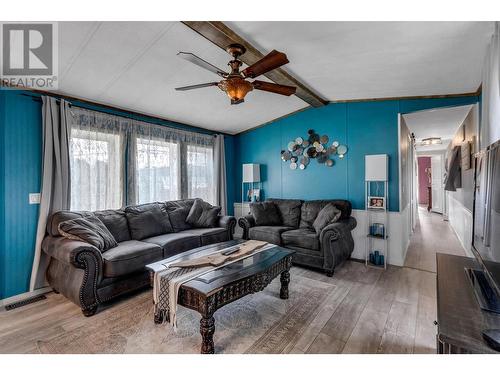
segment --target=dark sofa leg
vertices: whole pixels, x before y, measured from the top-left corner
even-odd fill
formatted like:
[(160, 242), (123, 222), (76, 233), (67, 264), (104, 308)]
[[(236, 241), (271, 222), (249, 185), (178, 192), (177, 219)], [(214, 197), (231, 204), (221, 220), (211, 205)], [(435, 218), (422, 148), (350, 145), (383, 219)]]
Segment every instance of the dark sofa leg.
[(334, 269), (330, 270), (326, 270), (325, 273), (328, 277), (333, 277), (334, 273)]
[(83, 314), (85, 317), (89, 317), (93, 316), (96, 312), (97, 310), (97, 306), (93, 306), (93, 307), (82, 309)]

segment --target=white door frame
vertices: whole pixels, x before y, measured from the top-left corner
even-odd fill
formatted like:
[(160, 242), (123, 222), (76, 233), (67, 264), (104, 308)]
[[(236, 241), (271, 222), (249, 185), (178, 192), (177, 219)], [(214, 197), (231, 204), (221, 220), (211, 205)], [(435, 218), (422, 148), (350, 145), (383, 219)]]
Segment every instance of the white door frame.
[[(441, 198), (441, 211), (435, 211), (431, 208), (431, 212), (436, 212), (442, 214), (444, 213), (444, 207), (445, 203), (444, 201), (446, 197), (445, 194), (444, 186), (444, 182), (443, 175), (444, 177), (445, 166), (446, 150), (439, 150), (441, 151), (429, 152), (420, 152), (415, 156), (420, 157), (434, 157), (439, 156), (440, 158), (441, 176), (441, 186), (440, 190)], [(431, 173), (433, 174), (434, 173), (431, 168)], [(432, 165), (432, 160), (431, 162), (431, 167)], [(432, 180), (431, 182), (431, 187), (432, 185)], [(443, 221), (444, 219), (444, 214), (443, 216)], [(434, 198), (433, 201), (434, 203)]]

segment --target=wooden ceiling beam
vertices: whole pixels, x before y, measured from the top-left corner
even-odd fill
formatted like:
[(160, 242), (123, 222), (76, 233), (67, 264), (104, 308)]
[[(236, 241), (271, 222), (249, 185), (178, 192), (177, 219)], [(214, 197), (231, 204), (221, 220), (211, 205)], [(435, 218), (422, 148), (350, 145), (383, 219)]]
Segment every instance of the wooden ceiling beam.
[[(247, 41), (233, 31), (222, 22), (218, 21), (183, 21), (181, 22), (208, 40), (224, 50), (229, 44), (236, 43), (243, 45), (246, 49), (246, 53), (239, 58), (247, 65), (250, 66), (264, 57), (264, 55)], [(320, 107), (329, 103), (315, 93), (304, 84), (281, 68), (278, 68), (264, 74), (269, 79), (278, 84), (292, 86), (297, 88), (295, 95), (309, 104), (314, 107)]]

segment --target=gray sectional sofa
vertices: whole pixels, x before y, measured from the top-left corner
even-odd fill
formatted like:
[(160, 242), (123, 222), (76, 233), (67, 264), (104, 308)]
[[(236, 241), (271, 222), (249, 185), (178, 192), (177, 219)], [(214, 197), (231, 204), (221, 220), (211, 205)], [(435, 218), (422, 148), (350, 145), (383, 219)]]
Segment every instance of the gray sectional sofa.
[[(272, 202), (276, 206), (279, 218), (274, 225), (257, 225), (254, 215), (248, 215), (239, 219), (238, 223), (243, 229), (243, 238), (267, 241), (296, 251), (293, 257), (293, 263), (323, 270), (329, 276), (333, 276), (335, 267), (350, 257), (355, 246), (351, 232), (357, 225), (355, 218), (351, 217), (352, 207), (348, 200), (325, 200), (307, 201), (288, 199), (269, 199), (265, 202)], [(320, 211), (330, 202), (341, 212), (340, 217), (337, 221), (329, 224), (318, 233), (313, 229), (313, 224)]]
[[(193, 203), (193, 199), (165, 202), (160, 202), (127, 207), (121, 210), (111, 210), (92, 212), (58, 211), (48, 219), (47, 234), (42, 244), (42, 249), (51, 258), (46, 276), (51, 287), (81, 307), (85, 316), (93, 315), (100, 304), (130, 291), (149, 285), (149, 275), (145, 269), (145, 265), (200, 246), (231, 240), (237, 220), (231, 216), (218, 216), (215, 226), (210, 228), (194, 228), (185, 221)], [(88, 243), (63, 237), (59, 234), (59, 224), (65, 221), (94, 214), (98, 217), (117, 241), (119, 245), (102, 252)]]

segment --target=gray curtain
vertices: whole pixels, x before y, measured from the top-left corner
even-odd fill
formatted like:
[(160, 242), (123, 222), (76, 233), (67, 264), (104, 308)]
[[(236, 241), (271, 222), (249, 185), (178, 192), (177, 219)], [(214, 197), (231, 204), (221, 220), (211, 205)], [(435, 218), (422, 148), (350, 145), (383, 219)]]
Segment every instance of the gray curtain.
[(69, 103), (63, 100), (58, 104), (55, 98), (43, 96), (42, 101), (43, 133), (41, 199), (39, 210), (39, 215), (35, 248), (35, 252), (30, 283), (30, 292), (45, 285), (45, 271), (48, 264), (48, 260), (41, 250), (41, 244), (45, 235), (47, 219), (52, 212), (70, 208), (70, 178), (69, 155), (69, 127), (68, 123), (69, 111)]
[(224, 142), (224, 135), (218, 134), (215, 139), (214, 152), (214, 164), (215, 196), (215, 204), (222, 207), (221, 213), (225, 215), (227, 214), (227, 201), (226, 178), (225, 149)]

